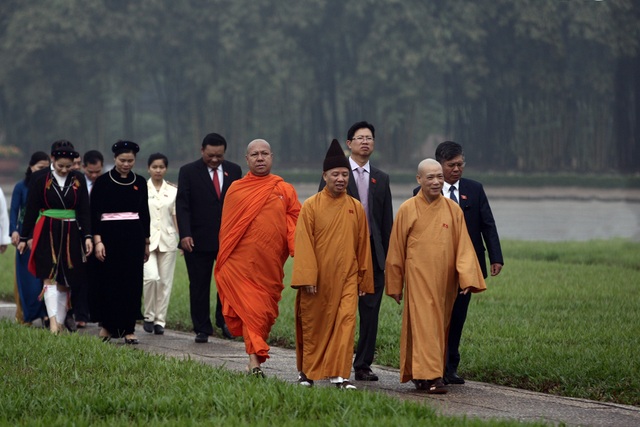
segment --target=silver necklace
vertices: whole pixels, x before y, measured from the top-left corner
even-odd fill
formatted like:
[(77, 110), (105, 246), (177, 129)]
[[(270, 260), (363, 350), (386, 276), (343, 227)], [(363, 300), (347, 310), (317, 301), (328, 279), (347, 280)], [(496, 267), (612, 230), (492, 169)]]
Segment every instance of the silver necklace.
[(114, 169), (113, 169), (109, 171), (109, 175), (112, 181), (117, 184), (119, 185), (126, 186), (134, 184), (136, 180), (136, 176), (134, 172), (133, 175), (133, 179), (131, 182), (127, 183), (123, 183), (119, 182), (114, 178), (112, 173)]

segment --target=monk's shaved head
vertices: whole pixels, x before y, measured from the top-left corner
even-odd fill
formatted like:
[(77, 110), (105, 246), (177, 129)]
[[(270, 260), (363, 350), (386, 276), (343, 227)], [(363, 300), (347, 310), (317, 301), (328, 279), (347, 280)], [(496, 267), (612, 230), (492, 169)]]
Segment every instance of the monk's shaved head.
[(271, 170), (273, 158), (273, 155), (271, 151), (270, 145), (265, 139), (256, 139), (248, 143), (246, 155), (247, 164), (251, 173), (257, 176), (265, 176), (269, 174)]
[(247, 147), (246, 154), (248, 155), (250, 151), (258, 145), (258, 143), (262, 143), (267, 145), (266, 146), (271, 152), (271, 148), (270, 145), (266, 140), (262, 139), (254, 139), (249, 143)]
[(419, 163), (417, 173), (419, 176), (426, 172), (427, 170), (432, 168), (433, 167), (439, 167), (441, 171), (442, 167), (441, 164), (434, 159), (430, 158), (428, 158), (423, 160)]
[(442, 165), (432, 158), (427, 158), (418, 164), (417, 181), (421, 188), (421, 192), (429, 203), (437, 199), (440, 195), (444, 183), (444, 179)]

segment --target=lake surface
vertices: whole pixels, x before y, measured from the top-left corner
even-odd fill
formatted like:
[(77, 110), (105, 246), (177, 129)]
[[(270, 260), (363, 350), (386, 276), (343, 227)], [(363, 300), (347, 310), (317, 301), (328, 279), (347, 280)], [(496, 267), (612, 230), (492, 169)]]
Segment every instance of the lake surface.
[[(501, 239), (539, 241), (586, 241), (596, 239), (624, 238), (640, 242), (640, 190), (612, 190), (561, 188), (485, 188), (489, 199)], [(392, 185), (393, 204), (394, 212), (412, 193), (413, 185)], [(294, 184), (302, 202), (317, 190), (317, 184)], [(2, 185), (8, 204), (13, 185)]]
[[(640, 242), (640, 201), (634, 199), (626, 200), (620, 198), (609, 200), (582, 198), (570, 200), (564, 200), (554, 197), (546, 198), (543, 194), (531, 199), (507, 196), (496, 196), (491, 188), (486, 190), (499, 233), (501, 239), (539, 241), (585, 241), (597, 239), (624, 238)], [(398, 197), (393, 200), (395, 211), (406, 198)]]

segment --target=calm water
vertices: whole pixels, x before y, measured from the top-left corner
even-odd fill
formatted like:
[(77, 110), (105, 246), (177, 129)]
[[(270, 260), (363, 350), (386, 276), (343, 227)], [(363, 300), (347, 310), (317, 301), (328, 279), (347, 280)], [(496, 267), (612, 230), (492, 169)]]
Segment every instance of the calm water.
[[(491, 189), (486, 189), (501, 239), (515, 240), (570, 241), (585, 241), (595, 239), (624, 238), (640, 242), (640, 198), (636, 195), (628, 201), (618, 199), (614, 201), (594, 200), (563, 200), (542, 198), (533, 200), (529, 200), (502, 194), (499, 198)], [(392, 187), (394, 211), (410, 196), (413, 185)], [(317, 184), (295, 184), (300, 200), (303, 201), (317, 190)], [(9, 202), (13, 185), (2, 185), (8, 204)]]
[[(640, 203), (636, 202), (590, 200), (586, 201), (542, 200), (492, 199), (489, 195), (491, 206), (501, 239), (518, 240), (561, 241), (583, 241), (595, 239), (626, 238), (636, 241), (640, 241)], [(395, 211), (406, 198), (394, 198), (393, 204)]]

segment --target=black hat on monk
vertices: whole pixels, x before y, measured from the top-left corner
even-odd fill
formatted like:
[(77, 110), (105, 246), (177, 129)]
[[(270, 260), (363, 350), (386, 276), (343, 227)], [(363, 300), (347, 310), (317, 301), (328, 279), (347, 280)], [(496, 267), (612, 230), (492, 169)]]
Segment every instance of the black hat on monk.
[(117, 156), (125, 152), (132, 152), (135, 156), (139, 151), (139, 145), (135, 142), (123, 140), (120, 140), (114, 143), (112, 147), (112, 151), (116, 157)]
[(66, 140), (58, 140), (53, 143), (51, 147), (51, 156), (55, 158), (65, 158), (74, 159), (79, 157), (80, 155), (75, 149), (73, 145), (70, 141)]
[(337, 139), (333, 139), (329, 148), (326, 154), (323, 165), (323, 172), (334, 168), (341, 167), (350, 168), (350, 164), (349, 161), (345, 155), (344, 152)]

